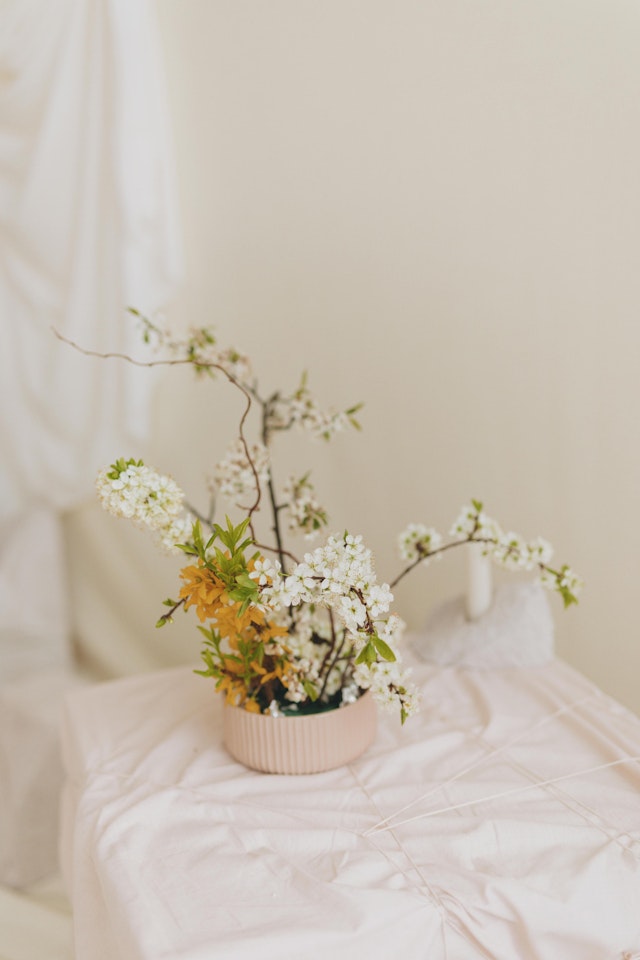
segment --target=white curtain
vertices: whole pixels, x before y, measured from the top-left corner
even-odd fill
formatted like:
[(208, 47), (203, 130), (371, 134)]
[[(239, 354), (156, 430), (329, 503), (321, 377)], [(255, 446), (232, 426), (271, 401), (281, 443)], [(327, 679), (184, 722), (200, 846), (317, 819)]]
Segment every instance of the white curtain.
[(68, 628), (64, 604), (63, 559), (56, 517), (91, 495), (96, 470), (119, 452), (139, 452), (147, 433), (151, 378), (122, 363), (86, 358), (55, 338), (52, 328), (89, 349), (139, 352), (140, 337), (125, 309), (128, 304), (150, 313), (164, 306), (181, 272), (180, 244), (155, 9), (147, 0), (8, 0), (0, 3), (0, 586), (1, 610), (0, 678), (9, 671), (6, 649), (18, 638), (22, 654), (29, 642), (65, 658)]
[(147, 438), (151, 379), (125, 363), (88, 358), (54, 337), (52, 328), (90, 350), (139, 352), (140, 338), (125, 310), (127, 304), (152, 314), (165, 304), (181, 271), (180, 245), (155, 10), (149, 0), (0, 0), (0, 810), (0, 882), (21, 886), (55, 870), (58, 826), (57, 799), (62, 781), (58, 721), (62, 698), (83, 679), (73, 667), (70, 642), (69, 589), (61, 514), (91, 497), (96, 470), (122, 453), (140, 453)]

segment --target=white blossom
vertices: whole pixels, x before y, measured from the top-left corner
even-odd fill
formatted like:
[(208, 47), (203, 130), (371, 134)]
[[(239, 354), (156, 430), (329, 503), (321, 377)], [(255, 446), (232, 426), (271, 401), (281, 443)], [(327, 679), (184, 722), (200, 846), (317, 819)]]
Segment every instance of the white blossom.
[(291, 422), (310, 432), (315, 438), (328, 440), (332, 438), (334, 434), (343, 431), (349, 424), (349, 419), (347, 413), (332, 411), (322, 411), (308, 391), (304, 389), (299, 391), (291, 400), (289, 406), (289, 413)]
[(318, 502), (313, 485), (309, 481), (307, 475), (298, 480), (292, 476), (288, 480), (283, 489), (283, 496), (287, 504), (288, 516), (288, 526), (290, 533), (304, 533), (305, 539), (313, 539), (327, 522), (327, 516), (325, 511)]
[(354, 674), (356, 682), (362, 689), (370, 689), (375, 700), (384, 708), (390, 710), (400, 708), (404, 719), (418, 712), (420, 701), (420, 692), (409, 680), (411, 669), (403, 669), (398, 662), (377, 661), (369, 666), (362, 664), (356, 666)]
[(498, 541), (491, 549), (491, 554), (494, 560), (508, 570), (528, 570), (532, 569), (533, 564), (528, 546), (521, 536), (512, 532), (500, 535)]
[(98, 497), (103, 507), (115, 516), (134, 520), (136, 523), (156, 529), (166, 523), (167, 517), (176, 517), (182, 509), (184, 494), (172, 478), (158, 473), (141, 462), (127, 461), (120, 461), (99, 473), (96, 482)]
[[(303, 381), (289, 397), (278, 391), (266, 400), (260, 398), (248, 358), (232, 349), (220, 350), (210, 329), (198, 328), (176, 341), (143, 317), (145, 340), (164, 347), (173, 358), (191, 363), (198, 374), (213, 373), (217, 367), (262, 406), (262, 443), (252, 443), (248, 448), (240, 436), (214, 470), (211, 487), (250, 514), (239, 527), (226, 532), (209, 523), (216, 536), (205, 546), (197, 537), (193, 552), (214, 571), (218, 552), (210, 548), (217, 536), (233, 555), (230, 566), (238, 571), (234, 596), (242, 597), (265, 614), (265, 621), (282, 628), (272, 640), (261, 640), (262, 630), (256, 626), (255, 638), (260, 647), (259, 664), (267, 656), (277, 659), (271, 687), (264, 686), (262, 704), (276, 692), (265, 711), (278, 718), (315, 698), (312, 686), (324, 705), (352, 704), (366, 688), (383, 707), (399, 708), (403, 721), (418, 709), (419, 693), (401, 662), (401, 639), (405, 623), (390, 611), (394, 596), (388, 583), (378, 583), (372, 555), (359, 535), (333, 535), (286, 572), (283, 563), (257, 555), (250, 561), (243, 552), (255, 537), (251, 520), (259, 488), (270, 478), (269, 440), (274, 432), (295, 427), (327, 441), (350, 425), (359, 426), (353, 417), (358, 407), (343, 411), (322, 409)], [(185, 507), (183, 493), (174, 480), (134, 460), (119, 460), (97, 477), (99, 499), (107, 510), (153, 532), (162, 548), (180, 553), (176, 545), (192, 541), (194, 519)], [(540, 537), (528, 542), (514, 532), (504, 533), (496, 521), (486, 515), (480, 502), (473, 500), (463, 508), (449, 532), (457, 543), (472, 541), (482, 544), (484, 553), (509, 570), (538, 570), (542, 584), (560, 593), (566, 605), (574, 602), (583, 583), (568, 566), (551, 570), (552, 546)], [(312, 538), (327, 524), (327, 517), (307, 476), (289, 476), (273, 518), (280, 557), (292, 555), (282, 550), (278, 512), (284, 510), (289, 532)], [(399, 554), (409, 567), (441, 557), (442, 536), (431, 527), (411, 522), (398, 537)], [(213, 676), (222, 668), (204, 657)], [(248, 526), (252, 536), (239, 547), (238, 543)], [(220, 567), (221, 578), (227, 583), (227, 568)], [(256, 676), (242, 681), (255, 684)]]
[(541, 584), (550, 589), (556, 590), (562, 594), (569, 594), (576, 598), (583, 588), (583, 582), (577, 574), (565, 565), (558, 571), (554, 571), (546, 569), (541, 571), (539, 579)]
[(527, 548), (532, 564), (548, 564), (552, 559), (554, 551), (550, 543), (541, 537), (539, 537), (527, 544)]
[(346, 535), (342, 537), (330, 536), (324, 545), (305, 555), (303, 561), (295, 566), (290, 574), (273, 583), (272, 587), (266, 591), (267, 602), (277, 606), (305, 603), (320, 603), (334, 609), (344, 626), (354, 633), (367, 621), (367, 617), (382, 617), (388, 612), (393, 596), (387, 584), (378, 585), (370, 550), (365, 547), (360, 536)]
[(260, 587), (269, 586), (280, 576), (281, 568), (279, 561), (273, 561), (268, 558), (261, 557), (255, 561), (253, 570), (249, 573), (249, 577), (255, 580)]
[(249, 359), (232, 348), (212, 354), (212, 359), (237, 381), (242, 385), (249, 386), (253, 377), (252, 369)]
[(389, 645), (394, 650), (398, 663), (401, 659), (399, 649), (403, 635), (406, 629), (406, 624), (400, 616), (394, 613), (384, 622), (375, 622), (377, 635)]
[(398, 537), (398, 547), (401, 558), (409, 562), (413, 562), (421, 556), (426, 564), (430, 561), (429, 555), (439, 548), (442, 542), (442, 537), (435, 529), (426, 527), (422, 524), (410, 523)]
[(148, 322), (142, 317), (144, 325), (144, 339), (148, 342), (153, 342), (157, 349), (163, 348), (169, 352), (171, 356), (192, 363), (197, 373), (206, 369), (215, 370), (214, 365), (223, 369), (236, 381), (246, 387), (251, 385), (253, 374), (249, 358), (233, 348), (219, 349), (212, 329), (207, 327), (191, 328), (183, 339), (174, 339), (169, 330)]
[(166, 553), (178, 554), (182, 555), (182, 551), (178, 548), (178, 544), (185, 544), (191, 540), (193, 527), (196, 519), (189, 513), (187, 512), (180, 516), (173, 518), (166, 526), (159, 528), (157, 532), (159, 544)]
[(471, 538), (480, 540), (487, 539), (498, 539), (501, 534), (500, 526), (492, 519), (486, 515), (479, 504), (473, 502), (462, 508), (460, 513), (450, 530), (450, 535), (459, 540), (465, 540)]
[[(211, 484), (213, 490), (237, 502), (256, 496), (256, 483), (255, 476), (246, 454), (244, 443), (239, 439), (231, 445), (226, 455), (215, 467)], [(261, 485), (267, 482), (269, 471), (269, 455), (265, 446), (260, 443), (255, 443), (249, 446), (249, 451)]]
[(558, 580), (558, 586), (560, 590), (567, 590), (575, 596), (582, 590), (583, 582), (579, 576), (567, 566), (562, 567)]

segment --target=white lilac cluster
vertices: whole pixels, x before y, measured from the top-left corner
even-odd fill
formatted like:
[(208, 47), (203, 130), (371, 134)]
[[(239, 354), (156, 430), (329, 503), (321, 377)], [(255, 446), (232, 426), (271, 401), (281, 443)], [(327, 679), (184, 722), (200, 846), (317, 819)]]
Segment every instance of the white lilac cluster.
[[(214, 491), (228, 497), (238, 503), (244, 499), (256, 496), (256, 479), (242, 442), (239, 438), (232, 445), (223, 459), (215, 466), (211, 482), (211, 486)], [(260, 443), (254, 443), (249, 446), (249, 451), (261, 485), (267, 483), (269, 472), (269, 455), (266, 447)]]
[(140, 461), (122, 459), (99, 472), (96, 482), (98, 497), (103, 507), (114, 516), (129, 519), (140, 527), (150, 529), (166, 551), (178, 552), (176, 545), (190, 539), (194, 519), (183, 507), (184, 493), (171, 477), (160, 474)]
[(317, 499), (314, 487), (306, 475), (298, 480), (293, 476), (289, 478), (283, 489), (283, 496), (286, 502), (288, 514), (288, 528), (291, 533), (302, 533), (305, 539), (309, 540), (315, 537), (323, 526), (326, 526), (328, 520), (326, 512), (321, 506)]
[(428, 528), (422, 524), (410, 523), (398, 538), (398, 547), (401, 558), (409, 562), (414, 562), (421, 558), (425, 564), (429, 563), (431, 554), (441, 546), (442, 537), (434, 528)]

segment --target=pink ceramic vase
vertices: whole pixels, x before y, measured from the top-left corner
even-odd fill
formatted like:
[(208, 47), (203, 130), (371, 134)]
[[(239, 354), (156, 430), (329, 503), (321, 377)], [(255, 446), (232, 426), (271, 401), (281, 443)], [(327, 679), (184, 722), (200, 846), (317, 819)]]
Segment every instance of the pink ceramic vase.
[(371, 695), (367, 692), (355, 702), (336, 709), (311, 715), (274, 717), (268, 714), (258, 714), (225, 704), (223, 711), (223, 728), (225, 745), (232, 756), (246, 766), (263, 772), (281, 774), (308, 774), (324, 771), (347, 764), (364, 752), (374, 739), (376, 731), (376, 707)]

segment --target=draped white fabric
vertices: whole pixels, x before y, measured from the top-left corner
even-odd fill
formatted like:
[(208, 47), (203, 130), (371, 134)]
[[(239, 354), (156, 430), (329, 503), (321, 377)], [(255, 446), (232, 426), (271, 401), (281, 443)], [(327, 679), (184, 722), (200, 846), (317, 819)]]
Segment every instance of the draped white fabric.
[[(125, 365), (87, 359), (53, 337), (52, 328), (92, 349), (130, 351), (138, 333), (125, 311), (127, 303), (151, 312), (164, 304), (181, 270), (175, 199), (154, 9), (150, 2), (131, 4), (118, 0), (21, 0), (3, 5), (0, 38), (0, 216), (2, 227), (0, 270), (0, 449), (0, 515), (6, 547), (0, 573), (0, 592), (13, 600), (3, 611), (3, 630), (14, 636), (25, 631), (24, 609), (29, 606), (31, 623), (46, 621), (46, 644), (50, 650), (67, 627), (60, 576), (63, 560), (53, 516), (39, 529), (40, 538), (28, 529), (34, 509), (66, 510), (90, 494), (96, 469), (122, 449), (138, 450), (147, 433), (150, 381)], [(49, 553), (49, 577), (39, 577), (39, 591), (30, 590), (29, 559), (44, 537)]]
[(1, 424), (0, 517), (14, 516), (38, 500), (64, 510), (89, 492), (96, 467), (127, 439), (139, 445), (146, 433), (150, 381), (123, 365), (87, 360), (53, 338), (51, 326), (85, 346), (105, 350), (129, 350), (137, 334), (124, 309), (128, 303), (148, 312), (163, 306), (180, 270), (176, 212), (168, 149), (165, 98), (160, 81), (155, 16), (150, 2), (130, 4), (122, 0), (21, 0), (4, 5), (0, 45), (2, 84), (0, 92), (0, 212), (2, 232), (0, 395), (3, 413)]
[(120, 455), (140, 454), (148, 431), (152, 378), (125, 364), (85, 357), (55, 337), (52, 328), (90, 350), (139, 352), (140, 337), (126, 306), (152, 313), (163, 307), (181, 273), (181, 249), (155, 8), (149, 0), (7, 0), (0, 4), (0, 634), (0, 727), (3, 731), (0, 800), (7, 827), (0, 836), (0, 880), (17, 885), (52, 870), (56, 859), (55, 798), (61, 783), (56, 720), (64, 691), (77, 682), (71, 662), (69, 595), (61, 514), (91, 496), (96, 469)]
[(62, 861), (73, 904), (77, 960), (187, 960), (281, 958), (386, 959), (395, 956), (441, 960), (614, 960), (640, 952), (640, 845), (638, 803), (640, 721), (559, 660), (542, 666), (478, 671), (415, 665), (414, 678), (423, 690), (423, 710), (401, 727), (397, 717), (380, 713), (378, 737), (367, 752), (347, 767), (306, 777), (267, 776), (244, 769), (225, 752), (221, 737), (221, 703), (208, 684), (184, 668), (129, 678), (75, 693), (67, 702), (63, 739), (67, 778), (63, 802)]

